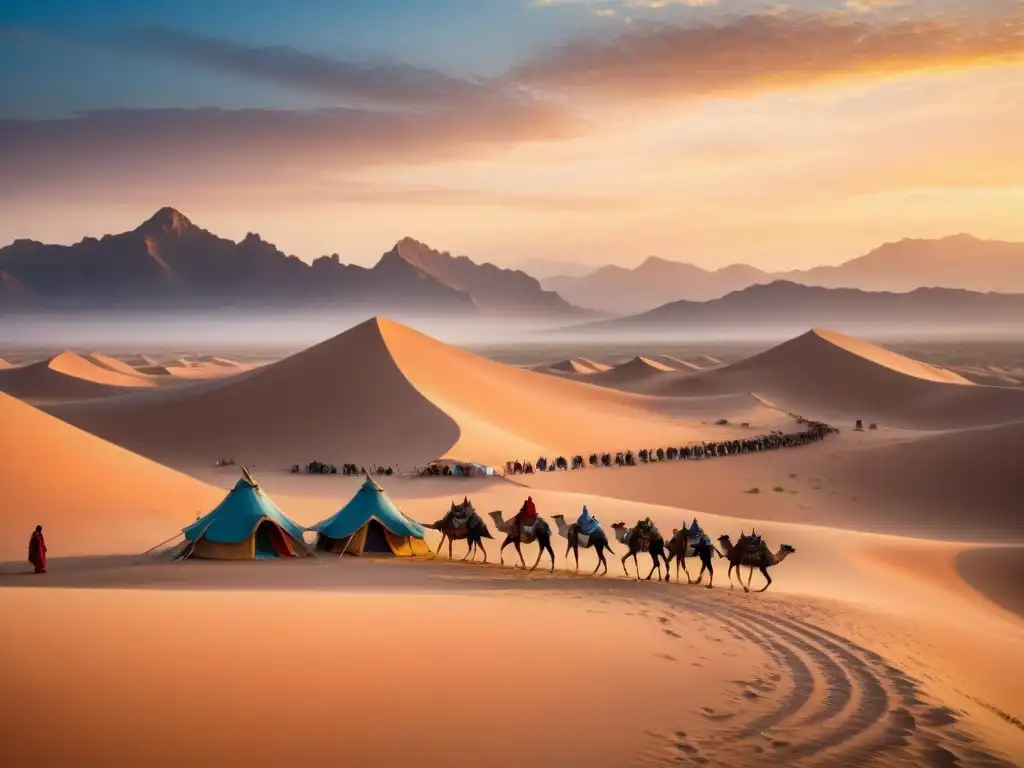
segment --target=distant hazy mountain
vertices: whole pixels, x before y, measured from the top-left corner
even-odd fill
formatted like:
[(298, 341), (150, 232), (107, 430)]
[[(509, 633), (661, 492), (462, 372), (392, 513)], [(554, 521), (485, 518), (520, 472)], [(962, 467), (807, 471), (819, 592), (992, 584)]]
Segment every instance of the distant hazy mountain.
[(502, 312), (515, 312), (527, 310), (537, 314), (563, 316), (582, 313), (553, 291), (545, 291), (538, 280), (522, 271), (501, 268), (489, 263), (478, 264), (465, 256), (455, 257), (446, 252), (439, 252), (411, 238), (405, 237), (381, 259), (400, 258), (426, 273), (432, 275), (447, 285), (470, 294), (480, 307)]
[(690, 264), (651, 258), (635, 269), (608, 266), (582, 277), (559, 276), (541, 280), (542, 284), (577, 305), (623, 314), (631, 314), (679, 300), (706, 301), (749, 286), (781, 279), (813, 286), (859, 288), (864, 290), (905, 292), (921, 287), (942, 287), (984, 292), (1024, 293), (1024, 243), (989, 241), (962, 234), (935, 240), (907, 239), (883, 245), (867, 254), (839, 265), (771, 274), (747, 265), (735, 265), (714, 271), (708, 271)]
[(1024, 330), (1024, 294), (983, 293), (944, 288), (920, 288), (904, 293), (863, 291), (858, 289), (807, 286), (781, 280), (767, 284), (757, 284), (706, 302), (677, 301), (637, 315), (574, 326), (571, 330), (586, 333), (637, 333), (654, 334), (719, 331), (741, 328), (754, 329), (787, 329), (815, 327), (894, 329), (898, 326), (920, 329), (969, 329), (973, 327), (1013, 327)]
[(548, 291), (529, 275), (442, 254), (410, 239), (402, 240), (372, 268), (343, 264), (337, 255), (320, 257), (311, 264), (287, 255), (252, 232), (238, 243), (211, 234), (172, 208), (163, 208), (134, 230), (65, 246), (20, 240), (0, 250), (0, 309), (31, 305), (35, 308), (180, 308), (197, 305), (248, 307), (256, 306), (293, 307), (368, 308), (380, 313), (395, 309), (457, 315), (490, 310), (582, 318), (587, 315)]
[(748, 265), (733, 265), (714, 271), (709, 271), (691, 264), (650, 257), (637, 267), (629, 269), (613, 265), (602, 267), (586, 276), (576, 277), (561, 275), (542, 280), (544, 287), (556, 291), (568, 301), (578, 306), (618, 313), (635, 313), (672, 301), (683, 299), (703, 301), (721, 296), (730, 291), (759, 282), (767, 282), (773, 279), (769, 274)]
[(982, 292), (1024, 293), (1024, 243), (982, 240), (967, 234), (960, 234), (936, 240), (908, 239), (882, 245), (865, 255), (836, 266), (825, 266), (789, 272), (779, 276), (799, 283), (829, 287), (852, 287), (877, 291), (909, 291), (919, 287), (947, 287)]
[(541, 280), (558, 276), (582, 277), (594, 271), (593, 265), (576, 262), (542, 258), (528, 258), (517, 264), (517, 268)]

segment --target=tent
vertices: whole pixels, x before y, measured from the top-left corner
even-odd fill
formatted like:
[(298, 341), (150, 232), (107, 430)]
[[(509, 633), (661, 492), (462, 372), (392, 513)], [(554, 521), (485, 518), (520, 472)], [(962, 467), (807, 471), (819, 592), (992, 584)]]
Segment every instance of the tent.
[(247, 470), (243, 467), (243, 476), (216, 508), (183, 530), (187, 543), (182, 556), (209, 559), (239, 560), (248, 559), (268, 559), (278, 557), (303, 556), (308, 554), (303, 538), (304, 529), (282, 513), (253, 480)]
[(353, 555), (378, 554), (402, 556), (428, 555), (431, 551), (424, 539), (424, 529), (417, 523), (409, 519), (396, 507), (382, 487), (368, 476), (352, 499), (334, 515), (308, 529), (317, 533), (317, 549)]

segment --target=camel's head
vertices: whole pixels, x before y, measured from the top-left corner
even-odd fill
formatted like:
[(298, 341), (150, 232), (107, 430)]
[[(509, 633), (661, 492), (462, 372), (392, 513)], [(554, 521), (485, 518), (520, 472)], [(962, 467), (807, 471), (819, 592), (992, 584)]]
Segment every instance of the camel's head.
[(611, 525), (612, 530), (617, 530), (626, 528), (626, 524), (622, 522), (616, 522)]
[(788, 544), (784, 544), (780, 547), (782, 551), (788, 553), (786, 554), (791, 554), (796, 552), (795, 548)]
[(725, 545), (731, 545), (731, 540), (729, 534), (723, 534), (718, 537), (718, 543)]
[(552, 519), (557, 520), (561, 519), (564, 520), (564, 515), (558, 514), (554, 514), (556, 515), (552, 515)]

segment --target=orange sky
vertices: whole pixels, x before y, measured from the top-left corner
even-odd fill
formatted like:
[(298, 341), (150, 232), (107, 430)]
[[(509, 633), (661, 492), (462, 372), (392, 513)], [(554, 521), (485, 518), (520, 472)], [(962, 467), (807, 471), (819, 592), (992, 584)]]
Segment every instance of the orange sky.
[[(251, 230), (304, 259), (336, 251), (346, 260), (368, 263), (406, 234), (443, 249), (509, 265), (532, 256), (584, 262), (634, 264), (651, 254), (716, 267), (741, 260), (765, 268), (802, 267), (852, 258), (887, 240), (968, 232), (987, 238), (1024, 240), (1024, 17), (1018, 8), (997, 18), (948, 22), (861, 13), (748, 16), (718, 27), (645, 28), (590, 42), (570, 42), (517, 64), (484, 83), (488, 96), (458, 94), (442, 117), (425, 122), (420, 133), (358, 136), (342, 148), (316, 133), (283, 149), (242, 136), (234, 152), (199, 134), (191, 153), (196, 165), (167, 162), (126, 130), (123, 154), (104, 167), (55, 150), (45, 168), (17, 158), (27, 184), (0, 188), (0, 241), (19, 236), (61, 242), (131, 228), (163, 204), (178, 207), (200, 226), (238, 240)], [(97, 181), (84, 200), (80, 193), (83, 176)], [(597, 10), (619, 14), (621, 5), (605, 2)], [(168, 159), (181, 149), (172, 141), (164, 143)], [(140, 166), (133, 149), (152, 160)]]

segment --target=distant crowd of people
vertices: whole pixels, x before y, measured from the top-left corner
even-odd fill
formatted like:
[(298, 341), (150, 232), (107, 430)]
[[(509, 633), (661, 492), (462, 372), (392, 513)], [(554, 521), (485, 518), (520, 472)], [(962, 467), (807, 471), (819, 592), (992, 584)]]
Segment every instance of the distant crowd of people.
[(515, 460), (506, 462), (506, 475), (584, 469), (587, 465), (594, 467), (629, 466), (666, 461), (685, 460), (696, 460), (804, 445), (824, 439), (827, 435), (838, 433), (840, 429), (824, 423), (797, 418), (797, 423), (804, 427), (801, 431), (792, 433), (776, 431), (753, 437), (721, 441), (707, 441), (678, 448), (673, 447), (611, 453), (591, 454), (586, 462), (581, 454), (569, 458), (560, 456), (552, 460), (545, 457), (538, 458), (536, 462)]

